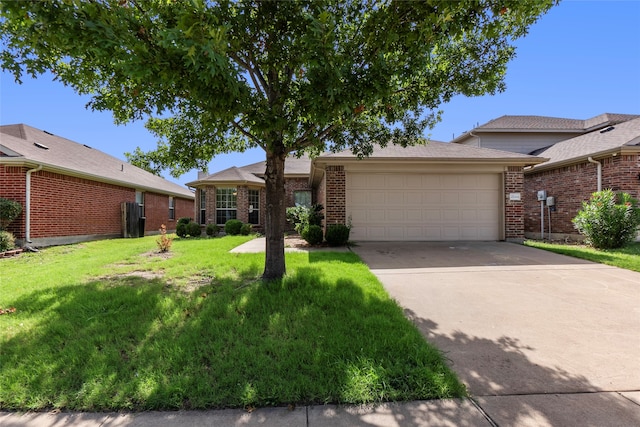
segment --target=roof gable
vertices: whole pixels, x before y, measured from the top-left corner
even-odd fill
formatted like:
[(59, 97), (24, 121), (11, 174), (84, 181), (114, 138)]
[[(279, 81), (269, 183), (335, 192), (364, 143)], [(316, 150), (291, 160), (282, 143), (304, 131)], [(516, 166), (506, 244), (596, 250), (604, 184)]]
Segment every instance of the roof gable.
[(40, 164), (48, 168), (62, 173), (115, 184), (187, 198), (194, 198), (192, 192), (186, 188), (157, 176), (85, 144), (81, 144), (23, 124), (0, 126), (0, 144), (15, 154), (0, 158), (0, 162), (5, 163), (20, 161), (26, 163)]

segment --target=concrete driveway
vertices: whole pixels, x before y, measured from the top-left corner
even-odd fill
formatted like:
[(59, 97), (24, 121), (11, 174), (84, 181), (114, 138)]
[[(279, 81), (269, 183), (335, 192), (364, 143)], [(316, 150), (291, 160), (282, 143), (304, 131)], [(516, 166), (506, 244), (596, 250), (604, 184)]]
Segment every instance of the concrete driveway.
[(405, 309), (407, 316), (415, 323), (426, 338), (442, 350), (480, 407), (500, 426), (623, 426), (640, 425), (640, 273), (597, 264), (511, 243), (495, 242), (415, 243), (363, 242), (352, 248), (369, 266), (388, 291)]

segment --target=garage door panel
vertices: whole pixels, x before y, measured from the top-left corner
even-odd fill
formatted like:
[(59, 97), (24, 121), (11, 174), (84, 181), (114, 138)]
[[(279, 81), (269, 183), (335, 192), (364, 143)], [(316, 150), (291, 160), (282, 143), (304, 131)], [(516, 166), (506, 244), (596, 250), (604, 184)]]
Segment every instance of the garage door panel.
[(352, 226), (352, 239), (357, 240), (496, 240), (500, 238), (501, 180), (499, 174), (420, 174), (347, 172), (347, 216), (351, 216)]
[(402, 206), (404, 203), (405, 198), (403, 193), (399, 191), (397, 192), (393, 191), (386, 193), (386, 202), (388, 207)]
[(387, 218), (386, 216), (387, 221), (397, 221), (404, 222), (405, 216), (405, 214), (403, 210), (387, 210)]

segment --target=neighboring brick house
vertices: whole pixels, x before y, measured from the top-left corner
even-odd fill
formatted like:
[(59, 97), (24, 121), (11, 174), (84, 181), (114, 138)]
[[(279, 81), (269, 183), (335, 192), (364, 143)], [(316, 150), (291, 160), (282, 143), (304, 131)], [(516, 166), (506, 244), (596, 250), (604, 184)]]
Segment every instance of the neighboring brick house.
[(138, 203), (140, 211), (145, 218), (145, 233), (157, 233), (162, 223), (170, 230), (175, 229), (176, 219), (182, 216), (194, 216), (194, 195), (189, 189), (166, 180), (90, 147), (23, 124), (0, 126), (0, 196), (19, 202), (23, 208), (22, 214), (8, 228), (22, 245), (44, 246), (123, 236), (122, 203), (127, 202)]
[(605, 113), (586, 120), (549, 117), (541, 116), (526, 116), (506, 115), (490, 121), (464, 133), (450, 142), (455, 143), (485, 148), (489, 148), (525, 154), (537, 154), (541, 149), (545, 149), (556, 143), (616, 124), (640, 117), (639, 115)]
[[(197, 180), (186, 184), (196, 189), (196, 203), (197, 221), (203, 225), (211, 223), (222, 226), (230, 219), (237, 219), (245, 223), (250, 223), (258, 230), (263, 230), (265, 222), (265, 211), (267, 207), (265, 192), (264, 174), (266, 170), (266, 161), (256, 163), (241, 167), (231, 167), (222, 171), (209, 175), (201, 173)], [(285, 189), (286, 207), (292, 207), (298, 205), (310, 205), (316, 201), (309, 183), (309, 173), (311, 161), (307, 156), (300, 157), (288, 157), (285, 163)]]
[[(581, 239), (571, 221), (583, 204), (598, 188), (598, 167), (601, 172), (601, 188), (628, 192), (636, 198), (640, 197), (640, 164), (639, 155), (640, 115), (606, 113), (586, 120), (569, 119), (539, 116), (503, 116), (471, 130), (454, 139), (453, 143), (538, 155), (549, 159), (549, 161), (524, 170), (525, 235), (529, 238), (540, 238), (544, 229), (545, 237), (549, 237), (549, 225), (552, 239)], [(553, 197), (555, 204), (553, 208), (539, 202), (536, 194), (541, 190)], [(541, 210), (544, 214), (544, 225), (541, 219)]]
[(540, 156), (549, 158), (548, 162), (537, 165), (525, 171), (525, 226), (527, 238), (540, 238), (542, 224), (540, 203), (537, 199), (537, 192), (545, 189), (547, 196), (554, 197), (554, 208), (543, 206), (544, 218), (544, 233), (554, 239), (575, 239), (579, 238), (571, 220), (575, 217), (583, 202), (589, 199), (592, 193), (601, 189), (610, 189), (629, 193), (633, 198), (640, 199), (640, 117), (558, 143), (540, 152)]

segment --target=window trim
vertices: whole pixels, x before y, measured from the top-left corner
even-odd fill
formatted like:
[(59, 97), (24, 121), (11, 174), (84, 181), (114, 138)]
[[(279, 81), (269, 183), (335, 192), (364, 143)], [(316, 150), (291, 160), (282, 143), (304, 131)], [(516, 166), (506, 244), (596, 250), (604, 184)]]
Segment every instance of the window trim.
[(200, 203), (199, 210), (200, 214), (199, 216), (199, 220), (201, 225), (205, 225), (206, 223), (206, 190), (202, 189), (199, 189), (200, 193), (199, 202)]
[[(253, 225), (260, 225), (260, 200), (261, 194), (260, 189), (248, 189), (247, 194), (248, 218), (248, 222)], [(251, 222), (251, 215), (255, 212), (257, 218), (255, 222)], [(253, 198), (256, 203), (255, 204), (251, 203)]]
[(223, 211), (229, 213), (224, 217), (227, 218), (225, 222), (231, 219), (237, 219), (237, 196), (238, 192), (237, 187), (216, 187), (216, 225), (225, 225), (219, 222), (219, 212)]
[(169, 215), (168, 219), (171, 220), (175, 220), (175, 200), (173, 196), (169, 196)]
[(139, 208), (139, 214), (140, 218), (144, 218), (145, 216), (145, 192), (141, 190), (136, 190), (136, 193), (135, 198)]

